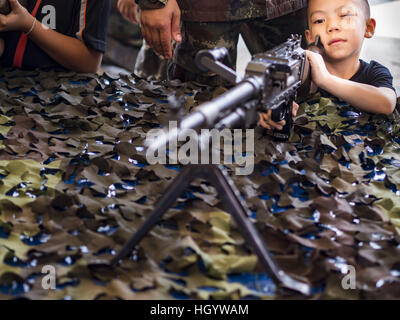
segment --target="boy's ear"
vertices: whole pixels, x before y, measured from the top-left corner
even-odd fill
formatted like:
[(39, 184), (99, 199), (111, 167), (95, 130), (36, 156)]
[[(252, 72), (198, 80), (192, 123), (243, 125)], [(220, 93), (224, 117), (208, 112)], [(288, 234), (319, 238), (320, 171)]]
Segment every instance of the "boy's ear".
[(372, 38), (375, 32), (376, 24), (376, 23), (375, 19), (371, 18), (367, 20), (365, 36), (365, 38)]
[(312, 43), (314, 40), (312, 38), (311, 33), (309, 29), (306, 29), (305, 32), (306, 39), (308, 44)]

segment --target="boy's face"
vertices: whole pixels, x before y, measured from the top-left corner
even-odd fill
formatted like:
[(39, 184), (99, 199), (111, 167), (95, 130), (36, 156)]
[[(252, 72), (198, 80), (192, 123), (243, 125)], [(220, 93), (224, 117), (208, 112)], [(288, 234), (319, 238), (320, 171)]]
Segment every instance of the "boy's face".
[(331, 60), (336, 61), (345, 59), (356, 56), (358, 59), (362, 46), (364, 37), (372, 37), (375, 26), (375, 21), (368, 18), (362, 3), (363, 0), (309, 0), (308, 16), (309, 30), (306, 30), (306, 36), (308, 43), (313, 41), (318, 34), (325, 49), (325, 58)]

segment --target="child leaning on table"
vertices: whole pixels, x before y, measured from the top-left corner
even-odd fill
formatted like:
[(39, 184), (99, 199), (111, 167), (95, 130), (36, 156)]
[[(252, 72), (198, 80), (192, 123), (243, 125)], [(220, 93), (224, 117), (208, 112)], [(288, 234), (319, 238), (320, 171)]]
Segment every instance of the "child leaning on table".
[(46, 68), (61, 68), (79, 72), (87, 72), (96, 73), (101, 63), (105, 47), (110, 5), (110, 0), (28, 0), (26, 9), (16, 0), (9, 0), (11, 11), (8, 15), (0, 15), (0, 65), (5, 66), (13, 66), (23, 69)]
[[(396, 93), (392, 84), (393, 78), (387, 68), (375, 61), (368, 63), (359, 59), (364, 38), (370, 38), (374, 35), (376, 24), (375, 20), (370, 17), (370, 8), (367, 0), (309, 0), (307, 13), (309, 29), (305, 32), (308, 43), (313, 42), (318, 34), (324, 47), (323, 56), (313, 52), (307, 51), (307, 57), (310, 63), (312, 72), (312, 80), (319, 89), (322, 95), (332, 95), (363, 111), (374, 113), (392, 114), (396, 105)], [(279, 130), (284, 126), (282, 122), (278, 123), (271, 121), (270, 112), (260, 115), (260, 124), (267, 129), (275, 128)], [(293, 115), (295, 116), (299, 106), (293, 105)]]

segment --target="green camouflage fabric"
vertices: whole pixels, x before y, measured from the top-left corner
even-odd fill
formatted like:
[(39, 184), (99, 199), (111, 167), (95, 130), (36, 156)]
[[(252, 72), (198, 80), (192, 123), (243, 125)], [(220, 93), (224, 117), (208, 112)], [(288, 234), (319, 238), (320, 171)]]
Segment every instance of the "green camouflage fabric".
[[(167, 98), (172, 95), (187, 97), (184, 107), (186, 112), (226, 91), (223, 87), (214, 88), (176, 81), (149, 82), (131, 75), (58, 73), (7, 69), (0, 73), (0, 299), (285, 299), (304, 298), (293, 292), (278, 290), (247, 246), (231, 216), (221, 208), (215, 188), (199, 178), (180, 197), (159, 223), (143, 240), (138, 248), (114, 270), (94, 268), (94, 262), (110, 260), (146, 219), (162, 194), (181, 170), (181, 165), (150, 165), (145, 158), (144, 140), (149, 130), (165, 125), (170, 117)], [(225, 165), (251, 212), (251, 218), (280, 267), (289, 274), (309, 283), (313, 288), (312, 299), (400, 299), (400, 118), (397, 112), (389, 116), (363, 113), (344, 103), (315, 96), (302, 103), (289, 142), (274, 143), (261, 127), (255, 129), (255, 171), (249, 176), (235, 176), (236, 163)], [(51, 266), (56, 271), (55, 291), (43, 287), (44, 276), (49, 274), (42, 268)], [(355, 289), (345, 289), (342, 284), (351, 265), (356, 271)]]
[(228, 22), (183, 22), (183, 40), (176, 48), (170, 73), (170, 78), (178, 78), (184, 81), (195, 81), (213, 85), (217, 85), (221, 84), (221, 79), (211, 72), (205, 73), (198, 69), (195, 62), (195, 57), (197, 52), (203, 49), (211, 49), (217, 47), (226, 47), (229, 52), (229, 56), (225, 63), (229, 66), (234, 69), (236, 65), (237, 47), (238, 39), (244, 24), (250, 32), (245, 35), (242, 31), (242, 36), (247, 44), (251, 54), (266, 51), (284, 42), (293, 34), (303, 34), (306, 26), (305, 13), (305, 8), (282, 17), (267, 21), (263, 18)]

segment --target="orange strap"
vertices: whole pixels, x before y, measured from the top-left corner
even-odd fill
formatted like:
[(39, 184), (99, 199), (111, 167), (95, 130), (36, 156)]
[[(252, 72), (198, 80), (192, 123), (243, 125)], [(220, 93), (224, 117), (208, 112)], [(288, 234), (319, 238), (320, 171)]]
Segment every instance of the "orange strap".
[[(24, 55), (26, 48), (28, 38), (26, 34), (22, 33), (19, 39), (15, 53), (14, 57), (14, 61), (13, 65), (16, 67), (21, 68)], [(32, 12), (32, 17), (36, 17), (37, 12), (42, 0), (37, 0), (34, 8)]]

